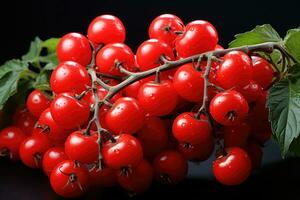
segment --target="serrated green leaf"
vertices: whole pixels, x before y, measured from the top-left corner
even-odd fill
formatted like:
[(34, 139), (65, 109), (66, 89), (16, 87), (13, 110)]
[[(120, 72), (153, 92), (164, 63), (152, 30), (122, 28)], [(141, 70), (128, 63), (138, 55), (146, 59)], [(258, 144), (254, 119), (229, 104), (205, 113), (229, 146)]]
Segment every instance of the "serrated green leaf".
[[(272, 127), (273, 137), (279, 145), (284, 157), (289, 151), (290, 146), (293, 141), (299, 136), (300, 130), (300, 79), (293, 79), (287, 78), (274, 84), (270, 90), (268, 98), (267, 105), (270, 110), (269, 115), (269, 119), (271, 123)], [(293, 67), (300, 69), (299, 65)]]
[(235, 35), (235, 39), (231, 42), (230, 42), (229, 46), (230, 48), (242, 46), (247, 45), (252, 45), (267, 42), (278, 42), (282, 40), (279, 35), (273, 28), (271, 25), (267, 24), (259, 26), (257, 26), (252, 30), (247, 32)]
[(293, 141), (290, 147), (290, 152), (293, 156), (297, 156), (300, 157), (300, 137), (299, 137), (294, 140)]
[(52, 72), (55, 68), (57, 66), (52, 63), (48, 63), (43, 69), (37, 77), (34, 86), (34, 88), (44, 91), (51, 91), (49, 80)]
[(30, 45), (29, 50), (26, 54), (22, 56), (22, 60), (25, 61), (31, 62), (35, 62), (38, 57), (39, 56), (41, 51), (42, 41), (39, 37), (37, 37), (33, 40), (35, 41), (32, 41)]
[(51, 53), (56, 52), (56, 48), (60, 39), (61, 38), (51, 38), (46, 40), (42, 43), (42, 47), (47, 48), (48, 52)]
[(26, 64), (19, 60), (12, 60), (7, 62), (2, 66), (0, 68), (0, 109), (1, 109), (8, 99), (17, 92), (17, 88), (19, 80), (22, 78), (26, 78), (31, 76), (32, 75), (29, 71)]
[(300, 62), (300, 28), (296, 28), (298, 29), (292, 29), (287, 32), (287, 34), (284, 39), (284, 44), (286, 48), (286, 49), (293, 57), (299, 64)]

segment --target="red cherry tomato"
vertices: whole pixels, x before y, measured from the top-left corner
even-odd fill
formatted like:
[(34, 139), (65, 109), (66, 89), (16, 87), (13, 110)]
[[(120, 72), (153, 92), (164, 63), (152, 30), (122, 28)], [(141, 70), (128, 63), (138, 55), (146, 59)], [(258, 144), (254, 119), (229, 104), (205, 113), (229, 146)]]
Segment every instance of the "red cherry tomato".
[(240, 184), (246, 180), (250, 174), (251, 170), (251, 161), (247, 153), (242, 149), (238, 147), (234, 147), (226, 149), (227, 155), (221, 156), (216, 159), (213, 163), (213, 173), (216, 179), (222, 184), (231, 186)]
[(49, 149), (44, 153), (42, 164), (44, 173), (49, 177), (51, 173), (56, 166), (58, 164), (63, 161), (68, 159), (67, 155), (65, 154), (64, 149), (63, 147), (53, 147)]
[(226, 148), (229, 147), (242, 147), (246, 145), (248, 137), (249, 137), (251, 129), (248, 123), (244, 122), (236, 126), (224, 127), (224, 145)]
[(90, 62), (92, 57), (92, 53), (88, 39), (86, 37), (79, 33), (68, 33), (61, 38), (57, 46), (56, 53), (57, 51), (57, 56), (60, 62), (69, 61), (74, 61), (84, 66), (88, 65)]
[(265, 89), (267, 89), (270, 85), (272, 82), (274, 75), (274, 71), (271, 64), (264, 59), (260, 57), (254, 56), (252, 56), (253, 70), (253, 80), (254, 80)]
[(248, 102), (248, 103), (255, 102), (260, 96), (263, 91), (262, 87), (254, 81), (250, 80), (250, 82), (246, 85), (242, 87), (236, 88), (236, 91), (240, 92), (245, 98)]
[(205, 142), (197, 144), (181, 143), (179, 144), (178, 149), (180, 153), (185, 159), (190, 160), (195, 162), (199, 162), (207, 160), (213, 152), (214, 148), (214, 142), (213, 137), (208, 138)]
[(27, 108), (32, 115), (37, 118), (38, 118), (43, 111), (47, 108), (49, 107), (51, 101), (50, 100), (46, 95), (39, 90), (35, 90), (31, 92), (28, 97), (26, 103)]
[(117, 178), (115, 170), (111, 168), (105, 166), (104, 168), (100, 170), (96, 167), (93, 167), (89, 172), (89, 180), (90, 186), (95, 187), (110, 187), (115, 186), (117, 182)]
[(13, 124), (17, 126), (19, 128), (27, 135), (31, 135), (35, 125), (36, 121), (37, 121), (35, 117), (29, 113), (27, 109), (17, 109), (13, 116)]

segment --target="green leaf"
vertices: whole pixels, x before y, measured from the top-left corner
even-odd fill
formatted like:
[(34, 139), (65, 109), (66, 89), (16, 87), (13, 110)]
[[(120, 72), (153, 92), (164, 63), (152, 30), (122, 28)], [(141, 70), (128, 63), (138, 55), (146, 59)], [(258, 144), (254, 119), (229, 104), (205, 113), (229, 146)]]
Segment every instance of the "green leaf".
[(50, 77), (53, 70), (55, 69), (56, 65), (55, 65), (52, 63), (48, 63), (43, 69), (37, 77), (36, 80), (34, 84), (34, 88), (37, 89), (44, 91), (51, 91), (50, 85), (49, 82)]
[(52, 53), (56, 52), (56, 48), (60, 39), (61, 38), (51, 38), (46, 40), (42, 43), (42, 47), (46, 48), (48, 51), (48, 52)]
[(235, 35), (235, 39), (231, 42), (230, 42), (229, 46), (230, 48), (242, 46), (247, 45), (252, 45), (267, 42), (278, 42), (282, 40), (277, 32), (273, 29), (271, 25), (267, 24), (259, 26), (257, 26), (252, 30), (247, 32)]
[[(291, 68), (298, 69), (293, 72), (293, 75), (282, 80), (274, 84), (270, 90), (268, 98), (267, 105), (270, 110), (269, 115), (269, 120), (270, 120), (275, 141), (279, 144), (283, 156), (285, 156), (289, 151), (291, 143), (299, 136), (300, 130), (300, 81), (299, 76), (300, 65), (296, 65)], [(295, 79), (296, 73), (298, 77)]]
[(287, 32), (287, 34), (284, 39), (284, 44), (286, 48), (290, 55), (292, 55), (295, 60), (299, 63), (300, 63), (300, 28), (296, 28), (298, 29), (292, 29)]
[(27, 69), (27, 64), (19, 60), (12, 60), (5, 63), (5, 64), (0, 67), (0, 109), (2, 109), (7, 100), (13, 95), (17, 92), (17, 88), (19, 80), (22, 78), (23, 79), (31, 79), (35, 75)]
[(32, 62), (36, 61), (36, 60), (38, 57), (41, 51), (42, 41), (39, 37), (37, 37), (33, 40), (35, 41), (32, 41), (30, 45), (29, 50), (26, 54), (22, 56), (22, 60), (25, 61)]

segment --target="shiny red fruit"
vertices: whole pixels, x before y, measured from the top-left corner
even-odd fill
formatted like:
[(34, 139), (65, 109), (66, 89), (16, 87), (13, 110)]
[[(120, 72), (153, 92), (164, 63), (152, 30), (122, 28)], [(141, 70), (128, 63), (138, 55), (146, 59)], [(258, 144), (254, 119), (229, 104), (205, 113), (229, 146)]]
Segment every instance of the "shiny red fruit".
[(214, 49), (218, 42), (218, 34), (214, 26), (210, 23), (206, 21), (202, 20), (197, 20), (191, 22), (187, 24), (185, 30), (183, 34), (178, 36), (175, 41), (175, 47), (179, 56), (184, 58), (187, 57), (209, 51)]
[(248, 103), (255, 102), (260, 96), (263, 91), (262, 87), (254, 81), (253, 80), (249, 80), (251, 81), (246, 85), (242, 87), (236, 88), (236, 91), (240, 92), (244, 97), (247, 101)]
[(181, 155), (187, 160), (196, 161), (194, 162), (199, 162), (207, 160), (213, 152), (214, 148), (214, 141), (213, 137), (209, 137), (205, 142), (196, 144), (182, 143), (179, 144), (178, 149)]
[(97, 66), (96, 70), (101, 73), (118, 76), (123, 76), (124, 74), (120, 72), (119, 68), (119, 64), (120, 65), (124, 68), (129, 71), (134, 71), (135, 69), (135, 60), (134, 55), (132, 51), (127, 45), (120, 43), (114, 43), (106, 45), (97, 53), (96, 60), (96, 64)]
[(253, 80), (254, 80), (265, 89), (269, 87), (272, 82), (273, 78), (274, 71), (271, 64), (263, 58), (255, 56), (252, 56), (253, 70)]
[(7, 157), (11, 160), (15, 161), (19, 160), (19, 148), (21, 143), (26, 139), (27, 135), (19, 128), (15, 126), (9, 126), (1, 130), (0, 135), (0, 157)]
[(51, 173), (56, 166), (58, 164), (63, 161), (68, 159), (67, 155), (65, 154), (64, 149), (63, 147), (53, 147), (49, 149), (44, 153), (42, 164), (44, 173), (49, 177)]
[(173, 78), (173, 84), (176, 91), (180, 96), (186, 100), (193, 102), (199, 102), (202, 100), (203, 96), (204, 84), (203, 73), (201, 70), (197, 70), (194, 68), (192, 63), (188, 63), (178, 68)]
[(112, 15), (103, 15), (96, 17), (89, 25), (87, 33), (87, 37), (94, 43), (94, 45), (104, 44), (115, 43), (122, 43), (125, 41), (126, 33), (125, 28), (123, 24), (120, 19)]
[(178, 140), (179, 143), (188, 143), (193, 145), (203, 143), (211, 139), (212, 136), (211, 129), (207, 120), (207, 119), (208, 118), (203, 115), (200, 116), (198, 120), (196, 117), (196, 113), (189, 112), (185, 112), (176, 117), (173, 123), (172, 129), (174, 137)]
[(56, 50), (58, 59), (60, 62), (69, 61), (74, 61), (84, 66), (88, 65), (90, 63), (92, 56), (92, 51), (88, 40), (86, 37), (79, 33), (68, 33), (61, 38), (57, 46)]
[(231, 126), (236, 125), (242, 122), (245, 118), (247, 114), (249, 109), (248, 104), (245, 98), (239, 93), (233, 90), (229, 91), (222, 92), (218, 94), (211, 100), (209, 108), (211, 116), (212, 116), (214, 120), (221, 124), (225, 126)]
[(174, 47), (174, 42), (177, 36), (184, 31), (184, 25), (181, 19), (174, 15), (170, 14), (162, 14), (154, 19), (151, 23), (149, 28), (148, 35), (149, 33), (149, 38), (153, 38), (161, 40), (168, 44), (170, 47)]
[(158, 83), (151, 81), (144, 84), (140, 87), (137, 99), (140, 105), (145, 111), (151, 115), (156, 116), (161, 116), (166, 115), (170, 113), (174, 110), (177, 104), (178, 98), (178, 96), (173, 86), (171, 81), (165, 80), (164, 80), (159, 83)]
[(143, 157), (143, 152), (142, 147), (139, 141), (134, 137), (128, 134), (123, 134), (118, 136), (114, 139), (117, 141), (107, 141), (104, 145), (102, 150), (103, 158), (104, 163), (109, 167), (115, 169), (129, 168), (133, 168), (135, 167), (142, 161)]
[(43, 111), (47, 108), (48, 108), (51, 102), (49, 98), (43, 93), (39, 90), (35, 90), (31, 92), (27, 98), (26, 105), (26, 106), (29, 111), (34, 117), (38, 118)]
[(13, 116), (13, 124), (17, 126), (19, 128), (27, 135), (31, 135), (37, 120), (34, 116), (29, 113), (27, 109), (17, 109)]
[(93, 167), (89, 172), (89, 180), (90, 186), (95, 187), (111, 187), (116, 185), (117, 183), (117, 178), (115, 170), (111, 168), (104, 166), (104, 168), (99, 170), (97, 167)]
[(65, 143), (65, 152), (68, 157), (72, 160), (77, 161), (84, 164), (89, 164), (97, 162), (99, 159), (99, 152), (98, 135), (96, 131), (90, 131), (87, 135), (86, 130), (82, 130), (80, 131), (76, 131), (70, 134), (66, 140)]
[(239, 51), (232, 51), (228, 53), (222, 58), (223, 60), (220, 64), (219, 68), (217, 72), (217, 80), (221, 87), (225, 89), (230, 89), (238, 87), (242, 87), (249, 83), (249, 82), (252, 78), (252, 72), (253, 68), (252, 66), (252, 62), (250, 58), (246, 53)]
[(163, 121), (160, 118), (156, 117), (150, 117), (146, 118), (145, 123), (143, 127), (139, 132), (138, 130), (137, 138), (140, 142), (143, 148), (143, 152), (145, 157), (150, 158), (152, 158), (157, 154), (166, 148), (168, 143), (168, 133), (167, 128)]
[(105, 122), (108, 127), (113, 133), (118, 134), (126, 133), (127, 134), (133, 134), (139, 130), (140, 129), (141, 129), (144, 124), (145, 116), (144, 112), (136, 99), (128, 97), (123, 97), (121, 98), (120, 98), (114, 103), (112, 108), (108, 111), (105, 117)]
[(170, 151), (166, 151), (162, 152), (155, 157), (153, 164), (156, 180), (162, 183), (175, 185), (182, 181), (186, 176), (187, 174), (188, 167), (187, 162), (179, 152), (172, 150), (168, 150)]
[(154, 175), (152, 166), (150, 164), (147, 160), (142, 160), (138, 165), (127, 174), (123, 174), (121, 169), (119, 170), (117, 174), (118, 182), (122, 188), (131, 193), (138, 194), (146, 191), (151, 185), (153, 178)]
[(241, 147), (245, 146), (250, 135), (251, 128), (248, 123), (244, 122), (240, 124), (235, 126), (224, 127), (224, 145), (226, 148), (229, 147)]
[(223, 155), (217, 158), (213, 163), (213, 173), (216, 179), (222, 184), (231, 186), (240, 184), (246, 180), (250, 174), (251, 170), (251, 161), (247, 153), (242, 149), (238, 147), (234, 147), (230, 148), (227, 148), (226, 151), (227, 154), (223, 156)]
[(62, 93), (58, 95), (57, 95), (53, 101), (52, 102), (50, 108), (51, 114), (56, 123), (61, 126), (70, 129), (79, 127), (87, 121), (89, 117), (90, 111), (90, 109), (89, 104), (82, 100), (77, 100), (72, 93)]
[(86, 168), (82, 166), (78, 166), (74, 161), (69, 160), (65, 160), (57, 165), (53, 170), (50, 176), (50, 181), (52, 189), (59, 195), (66, 198), (72, 198), (81, 196), (88, 190), (89, 180), (88, 182), (89, 176), (89, 174)]
[(20, 145), (19, 151), (20, 157), (23, 163), (27, 166), (31, 168), (41, 168), (42, 166), (42, 159), (45, 152), (51, 147), (51, 143), (49, 139), (46, 135), (37, 135), (26, 138)]
[(50, 79), (50, 83), (52, 91), (57, 94), (65, 92), (72, 92), (78, 94), (79, 94), (87, 89), (91, 84), (91, 80), (85, 67), (75, 62), (71, 61), (67, 61), (65, 62), (61, 62), (55, 69), (52, 73)]
[(164, 42), (160, 40), (154, 39), (149, 39), (141, 44), (138, 48), (138, 49), (136, 53), (136, 59), (138, 66), (142, 72), (156, 67), (160, 65), (161, 64), (160, 57), (163, 56), (170, 60), (174, 60), (174, 56), (172, 48)]

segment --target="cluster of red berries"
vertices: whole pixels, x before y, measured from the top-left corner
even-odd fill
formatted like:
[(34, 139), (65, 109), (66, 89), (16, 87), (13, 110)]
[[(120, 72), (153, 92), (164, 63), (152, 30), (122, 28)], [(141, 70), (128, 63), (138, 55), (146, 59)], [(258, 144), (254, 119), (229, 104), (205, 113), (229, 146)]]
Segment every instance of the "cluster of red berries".
[[(65, 197), (76, 197), (87, 191), (89, 187), (109, 187), (118, 184), (129, 192), (140, 193), (148, 189), (153, 180), (169, 184), (177, 184), (186, 177), (188, 169), (188, 161), (199, 162), (208, 159), (217, 145), (216, 158), (212, 166), (214, 175), (218, 181), (226, 185), (237, 185), (246, 180), (252, 170), (260, 166), (262, 157), (262, 146), (271, 136), (265, 105), (267, 89), (272, 84), (273, 74), (272, 66), (265, 59), (255, 56), (250, 56), (241, 51), (232, 51), (219, 58), (212, 59), (211, 67), (205, 57), (202, 61), (188, 63), (173, 69), (160, 72), (124, 86), (111, 98), (106, 98), (112, 91), (92, 80), (87, 67), (92, 68), (97, 72), (98, 78), (110, 87), (116, 88), (120, 83), (120, 79), (131, 78), (130, 73), (138, 73), (153, 69), (169, 61), (179, 60), (204, 52), (223, 49), (218, 43), (218, 34), (213, 25), (206, 21), (196, 20), (185, 25), (179, 17), (169, 14), (164, 14), (154, 19), (149, 28), (149, 40), (144, 41), (135, 53), (125, 43), (125, 29), (123, 24), (116, 16), (104, 15), (95, 18), (88, 27), (87, 36), (77, 33), (69, 33), (62, 37), (57, 47), (57, 55), (60, 62), (51, 75), (50, 83), (53, 94), (33, 90), (27, 98), (27, 109), (20, 109), (15, 113), (13, 121), (15, 124), (2, 130), (0, 134), (0, 152), (12, 160), (20, 160), (30, 168), (42, 168), (49, 177), (53, 190), (58, 194)], [(204, 72), (210, 66), (208, 96), (205, 96)], [(98, 106), (97, 102), (102, 102), (97, 116), (101, 129), (99, 134), (99, 128), (94, 121), (89, 122)], [(205, 112), (197, 112), (205, 98), (209, 104)]]

